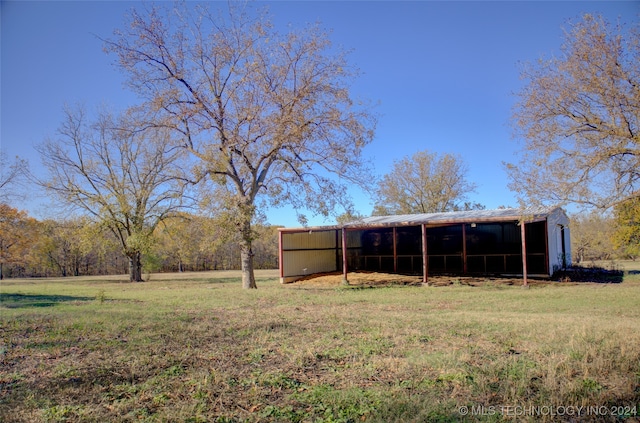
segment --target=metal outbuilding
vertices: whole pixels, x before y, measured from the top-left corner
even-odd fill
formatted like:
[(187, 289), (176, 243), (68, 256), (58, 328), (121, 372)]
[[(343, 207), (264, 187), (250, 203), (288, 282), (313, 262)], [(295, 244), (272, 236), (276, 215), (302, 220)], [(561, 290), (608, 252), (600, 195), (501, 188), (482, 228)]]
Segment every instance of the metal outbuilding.
[(549, 277), (556, 271), (568, 267), (571, 262), (569, 220), (562, 208), (484, 210), (369, 217), (342, 225), (279, 229), (279, 266), (281, 283), (292, 282), (310, 274), (341, 271), (346, 282), (349, 271), (367, 271), (423, 275), (423, 282), (427, 283), (429, 274), (454, 274), (467, 275), (476, 274), (521, 275), (527, 284), (527, 275)]

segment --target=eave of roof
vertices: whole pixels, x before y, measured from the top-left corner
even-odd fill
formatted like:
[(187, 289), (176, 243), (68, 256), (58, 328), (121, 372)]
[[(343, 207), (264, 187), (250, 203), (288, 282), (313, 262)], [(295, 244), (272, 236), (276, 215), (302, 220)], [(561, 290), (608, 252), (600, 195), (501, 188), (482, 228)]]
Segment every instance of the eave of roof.
[(347, 223), (343, 225), (321, 226), (301, 228), (278, 228), (284, 232), (298, 232), (343, 229), (359, 229), (393, 227), (422, 225), (437, 226), (450, 224), (499, 222), (523, 220), (527, 222), (532, 222), (544, 220), (558, 208), (552, 207), (548, 208), (534, 208), (520, 209), (512, 208), (489, 210), (479, 210), (435, 213), (413, 214), (382, 216), (373, 216)]

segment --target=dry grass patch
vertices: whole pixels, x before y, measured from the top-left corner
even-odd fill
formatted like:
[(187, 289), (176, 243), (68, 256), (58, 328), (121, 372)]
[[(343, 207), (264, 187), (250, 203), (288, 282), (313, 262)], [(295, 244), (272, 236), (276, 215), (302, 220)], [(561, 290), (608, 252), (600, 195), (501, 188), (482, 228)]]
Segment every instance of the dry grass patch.
[[(359, 271), (348, 273), (347, 277), (350, 286), (363, 287), (404, 286), (420, 286), (423, 282), (422, 276), (418, 275), (411, 275), (393, 274), (378, 272)], [(488, 277), (454, 276), (447, 276), (437, 275), (428, 277), (428, 282), (430, 286), (464, 285), (475, 286), (486, 284), (515, 285), (522, 285), (522, 278)], [(302, 278), (299, 280), (287, 285), (296, 286), (337, 287), (343, 284), (343, 272), (330, 272), (310, 275)], [(532, 280), (531, 283), (535, 284), (544, 283), (544, 281), (540, 281)]]

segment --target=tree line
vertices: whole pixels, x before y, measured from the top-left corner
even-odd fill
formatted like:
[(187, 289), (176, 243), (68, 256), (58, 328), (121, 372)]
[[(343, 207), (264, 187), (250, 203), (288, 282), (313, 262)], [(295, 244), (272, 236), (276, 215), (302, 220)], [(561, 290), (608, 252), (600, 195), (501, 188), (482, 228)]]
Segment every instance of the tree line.
[[(19, 210), (0, 203), (0, 279), (7, 277), (57, 277), (95, 275), (120, 275), (128, 272), (128, 259), (114, 234), (86, 216), (72, 218), (38, 220)], [(141, 256), (142, 272), (178, 272), (240, 269), (239, 241), (216, 218), (184, 213), (179, 213), (158, 226), (152, 235), (151, 241)], [(571, 241), (574, 263), (586, 264), (593, 261), (621, 259), (637, 259), (640, 255), (640, 234), (637, 221), (633, 220), (639, 213), (640, 202), (619, 207), (613, 215), (590, 212), (570, 215)], [(257, 269), (272, 269), (278, 267), (278, 233), (276, 225), (256, 224), (253, 244), (254, 262)], [(349, 220), (357, 217), (344, 215), (341, 220)]]
[[(0, 279), (7, 277), (36, 277), (100, 275), (117, 275), (129, 273), (128, 257), (114, 234), (99, 223), (85, 216), (71, 218), (38, 220), (19, 210), (0, 203)], [(141, 257), (141, 268), (143, 272), (175, 272), (240, 269), (239, 241), (213, 218), (184, 213), (179, 213), (164, 221), (153, 232), (148, 245), (143, 249)], [(263, 224), (255, 224), (256, 238), (253, 245), (255, 267), (259, 269), (272, 269), (278, 267), (277, 227)]]

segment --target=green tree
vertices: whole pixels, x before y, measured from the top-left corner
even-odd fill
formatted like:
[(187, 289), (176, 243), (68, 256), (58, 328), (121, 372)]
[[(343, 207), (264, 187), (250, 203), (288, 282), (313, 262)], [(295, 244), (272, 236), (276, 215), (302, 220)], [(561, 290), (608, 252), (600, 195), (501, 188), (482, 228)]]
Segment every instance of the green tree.
[(622, 251), (625, 256), (635, 259), (640, 256), (640, 198), (635, 198), (619, 204), (614, 209), (614, 222), (615, 231), (613, 237), (615, 246)]
[(348, 65), (345, 55), (331, 47), (328, 37), (316, 26), (280, 34), (263, 15), (253, 19), (236, 3), (229, 3), (229, 14), (217, 16), (204, 7), (185, 5), (169, 10), (152, 9), (146, 13), (133, 12), (126, 28), (118, 32), (114, 38), (105, 42), (107, 50), (116, 54), (120, 65), (129, 78), (129, 83), (146, 102), (141, 107), (155, 117), (151, 124), (171, 128), (182, 135), (184, 146), (200, 161), (194, 171), (194, 180), (207, 179), (215, 184), (208, 194), (220, 206), (216, 212), (227, 212), (239, 239), (243, 288), (256, 288), (254, 273), (252, 243), (255, 237), (252, 227), (256, 215), (267, 202), (273, 205), (286, 204), (327, 215), (338, 205), (347, 201), (347, 184), (366, 184), (369, 179), (361, 157), (363, 148), (372, 140), (375, 121), (368, 108), (350, 98), (349, 83), (358, 73)]
[(381, 179), (378, 186), (373, 214), (378, 215), (425, 213), (440, 212), (474, 209), (484, 209), (481, 205), (468, 202), (467, 195), (475, 190), (476, 185), (466, 180), (467, 167), (461, 157), (451, 154), (440, 155), (426, 151), (420, 151), (411, 156), (394, 162), (392, 170)]
[(612, 26), (599, 16), (584, 15), (582, 20), (571, 27), (567, 33), (559, 56), (526, 65), (521, 73), (526, 84), (520, 93), (513, 119), (516, 137), (525, 141), (519, 163), (506, 165), (511, 188), (519, 193), (523, 201), (556, 204), (572, 203), (604, 209), (640, 197), (640, 45), (637, 21), (628, 31), (620, 25)]
[(181, 205), (184, 188), (177, 163), (181, 156), (181, 150), (176, 148), (166, 130), (141, 127), (129, 117), (115, 117), (107, 113), (100, 113), (94, 122), (89, 122), (84, 111), (65, 109), (65, 119), (58, 132), (58, 138), (48, 140), (38, 147), (44, 168), (48, 170), (48, 179), (39, 182), (60, 200), (90, 214), (99, 225), (113, 233), (129, 261), (129, 275), (131, 281), (142, 281), (142, 254), (149, 248), (152, 241), (151, 236), (158, 223), (174, 213)]

